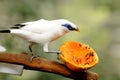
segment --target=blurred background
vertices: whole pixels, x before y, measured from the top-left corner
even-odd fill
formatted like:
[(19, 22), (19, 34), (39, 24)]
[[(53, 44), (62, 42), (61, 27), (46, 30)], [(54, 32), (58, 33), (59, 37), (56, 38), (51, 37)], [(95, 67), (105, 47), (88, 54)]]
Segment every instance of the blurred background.
[[(55, 19), (64, 18), (69, 20), (76, 24), (80, 29), (81, 31), (80, 33), (74, 32), (69, 33), (67, 34), (63, 37), (53, 42), (49, 45), (50, 50), (59, 50), (59, 48), (64, 42), (69, 41), (76, 41), (88, 44), (96, 51), (100, 59), (99, 64), (98, 64), (90, 71), (97, 72), (99, 75), (99, 80), (120, 80), (120, 63), (119, 65), (120, 57), (120, 28), (120, 0), (0, 0), (0, 29), (6, 29), (12, 27), (14, 24), (19, 23), (36, 20), (41, 19), (46, 19), (50, 20)], [(38, 80), (72, 80), (68, 78), (67, 78), (57, 75), (44, 72), (34, 71), (24, 70), (23, 74), (22, 76), (18, 76), (5, 74), (0, 74), (0, 80), (31, 80), (29, 79)], [(19, 54), (22, 52), (29, 52), (28, 48), (28, 44), (25, 40), (15, 36), (8, 34), (0, 34), (0, 45), (2, 45), (7, 48), (7, 52), (17, 53)], [(48, 54), (42, 53), (42, 46), (40, 45), (35, 45), (33, 48), (35, 54), (38, 54), (37, 53), (43, 57), (54, 60), (57, 60), (57, 55), (55, 54)]]

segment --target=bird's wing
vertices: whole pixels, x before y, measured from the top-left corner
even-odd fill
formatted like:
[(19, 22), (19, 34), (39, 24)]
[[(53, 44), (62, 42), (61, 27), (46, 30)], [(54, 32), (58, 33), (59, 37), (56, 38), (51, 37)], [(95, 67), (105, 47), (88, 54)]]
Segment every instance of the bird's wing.
[(56, 28), (56, 24), (52, 21), (44, 20), (45, 19), (41, 19), (37, 21), (23, 23), (19, 24), (16, 24), (15, 27), (11, 27), (13, 28), (25, 30), (36, 33), (40, 33), (39, 34), (47, 32), (55, 28)]
[[(11, 29), (19, 29), (28, 25), (33, 24), (37, 21), (30, 21), (32, 22), (21, 23), (15, 24), (13, 28), (12, 26)], [(42, 19), (41, 18), (41, 20), (42, 20)]]

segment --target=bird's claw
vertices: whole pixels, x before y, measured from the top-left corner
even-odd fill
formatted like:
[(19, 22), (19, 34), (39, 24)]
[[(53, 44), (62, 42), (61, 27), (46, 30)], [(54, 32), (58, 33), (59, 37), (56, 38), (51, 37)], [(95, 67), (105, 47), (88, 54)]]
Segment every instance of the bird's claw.
[(62, 52), (57, 52), (57, 56), (58, 55)]
[(61, 52), (57, 53), (58, 56), (57, 59), (60, 60), (59, 55), (60, 53), (64, 58), (64, 54)]
[[(64, 57), (65, 57), (63, 53), (61, 51), (59, 54), (58, 52), (58, 56), (60, 54)], [(57, 59), (60, 60), (59, 56)]]
[(30, 59), (30, 62), (32, 62), (34, 58), (37, 58), (41, 56), (37, 55), (33, 55), (33, 53)]

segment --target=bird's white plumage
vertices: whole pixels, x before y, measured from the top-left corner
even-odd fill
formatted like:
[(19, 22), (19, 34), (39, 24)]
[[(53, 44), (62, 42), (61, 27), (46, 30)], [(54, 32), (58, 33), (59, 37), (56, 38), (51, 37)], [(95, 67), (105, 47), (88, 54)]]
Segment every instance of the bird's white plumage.
[(78, 29), (75, 25), (76, 24), (74, 24), (69, 21), (64, 19), (52, 20), (46, 20), (42, 19), (35, 21), (31, 22), (21, 23), (21, 24), (25, 25), (18, 29), (10, 29), (11, 33), (21, 37), (25, 39), (31, 43), (38, 43), (43, 44), (44, 48), (44, 51), (47, 52), (48, 52), (48, 45), (51, 41), (55, 40), (60, 37), (64, 35), (66, 33), (70, 31), (70, 30), (65, 27), (61, 26), (64, 24), (70, 24), (73, 28)]

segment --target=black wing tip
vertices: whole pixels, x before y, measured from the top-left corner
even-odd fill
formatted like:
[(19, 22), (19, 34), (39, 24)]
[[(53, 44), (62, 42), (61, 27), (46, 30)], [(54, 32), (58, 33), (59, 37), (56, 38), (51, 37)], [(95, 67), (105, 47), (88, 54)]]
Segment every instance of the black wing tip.
[(18, 26), (22, 27), (26, 25), (24, 24), (16, 24), (13, 26)]
[(12, 31), (8, 30), (0, 30), (0, 33), (10, 33)]
[(11, 29), (20, 29), (20, 28), (25, 26), (25, 24), (15, 24), (13, 28), (12, 26)]

